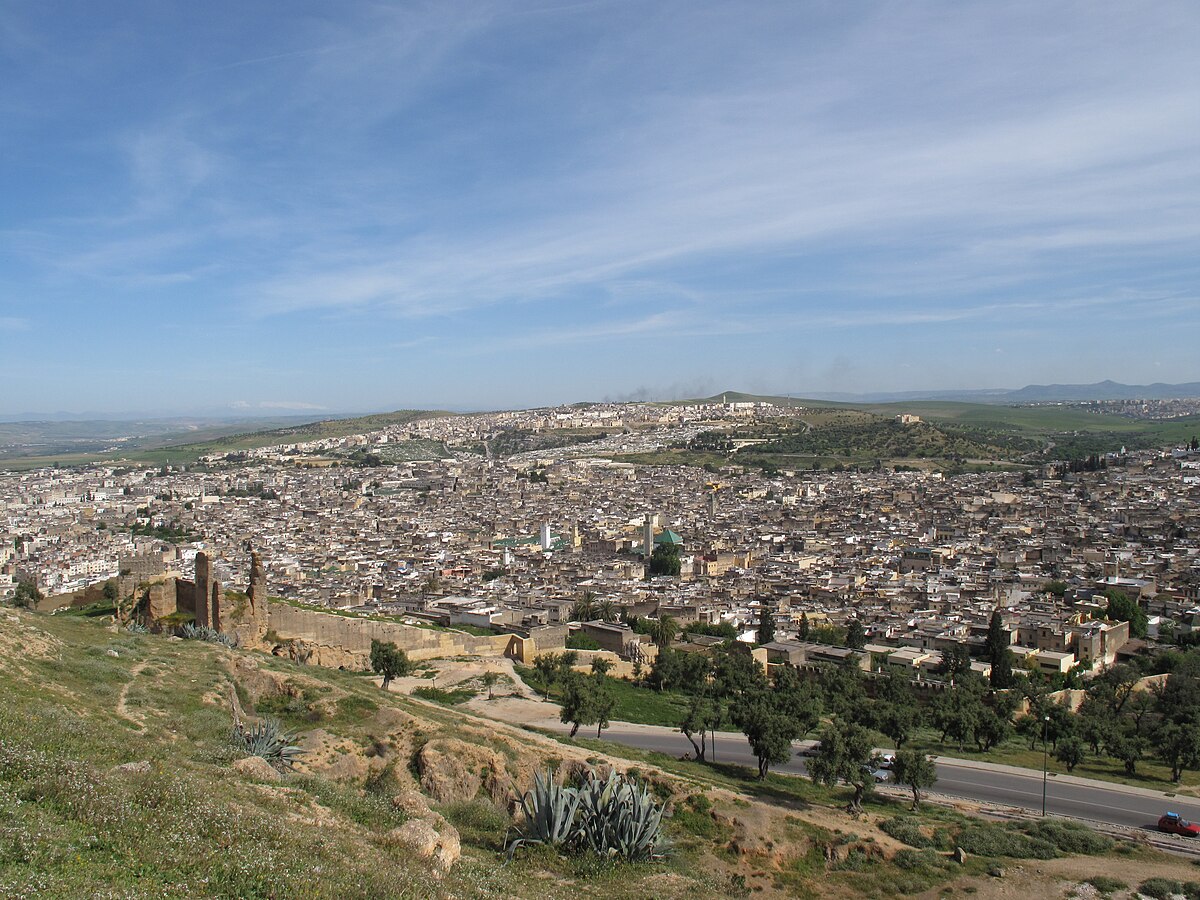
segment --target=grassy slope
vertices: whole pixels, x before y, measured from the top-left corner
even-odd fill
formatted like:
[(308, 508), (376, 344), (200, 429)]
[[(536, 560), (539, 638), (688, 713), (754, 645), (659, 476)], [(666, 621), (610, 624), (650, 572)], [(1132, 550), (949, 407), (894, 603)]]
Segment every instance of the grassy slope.
[[(600, 860), (529, 851), (504, 868), (502, 846), (508, 816), (483, 799), (438, 807), (462, 832), (464, 858), (442, 879), (383, 837), (404, 819), (388, 800), (396, 788), (382, 776), (366, 788), (313, 775), (289, 777), (282, 785), (249, 780), (230, 771), (229, 714), (222, 698), (230, 683), (228, 666), (238, 653), (203, 644), (111, 632), (95, 620), (0, 613), (0, 824), (0, 896), (451, 897), (695, 897), (743, 895), (744, 877), (764, 896), (880, 896), (924, 889), (985, 872), (986, 860), (974, 859), (965, 869), (936, 862), (906, 868), (880, 857), (845, 866), (823, 862), (819, 845), (880, 840), (870, 820), (853, 824), (854, 837), (828, 823), (850, 821), (828, 808), (844, 795), (795, 778), (772, 777), (760, 784), (737, 766), (706, 766), (584, 740), (570, 743), (669, 771), (686, 780), (675, 816), (668, 824), (675, 850), (662, 864), (619, 867)], [(379, 746), (379, 716), (387, 705), (419, 716), (411, 740), (490, 734), (459, 713), (380, 693), (371, 680), (346, 672), (299, 667), (255, 653), (259, 665), (307, 685), (298, 695), (259, 704), (302, 728), (316, 726), (362, 747)], [(761, 822), (774, 862), (721, 849), (732, 837), (750, 841), (740, 820)], [(715, 818), (697, 791), (731, 789)], [(877, 799), (869, 808), (871, 819), (901, 812), (903, 803)], [(121, 772), (112, 766), (143, 761), (147, 772)], [(945, 813), (931, 809), (927, 823), (947, 821)], [(538, 753), (560, 758), (541, 738)]]

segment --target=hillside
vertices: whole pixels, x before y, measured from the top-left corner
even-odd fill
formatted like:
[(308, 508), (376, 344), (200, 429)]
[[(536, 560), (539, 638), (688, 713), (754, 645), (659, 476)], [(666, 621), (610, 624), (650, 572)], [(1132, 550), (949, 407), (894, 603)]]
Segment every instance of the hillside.
[[(1186, 877), (1190, 866), (1125, 842), (1110, 848), (1113, 860), (1085, 857), (1042, 858), (1035, 869), (969, 854), (965, 864), (952, 861), (946, 851), (908, 849), (903, 840), (939, 845), (937, 834), (1043, 849), (1038, 854), (1061, 857), (1046, 841), (1021, 839), (1012, 826), (985, 825), (946, 808), (904, 815), (905, 803), (883, 797), (869, 802), (865, 819), (843, 813), (841, 792), (819, 789), (805, 780), (772, 775), (765, 783), (737, 767), (682, 762), (592, 742), (566, 742), (382, 691), (371, 678), (199, 642), (116, 632), (94, 620), (0, 611), (0, 896), (21, 897), (868, 897), (915, 894), (938, 889), (999, 897), (1029, 891), (1055, 895), (1100, 871)], [(667, 858), (655, 863), (624, 864), (543, 850), (519, 851), (507, 866), (503, 850), (514, 785), (527, 786), (533, 771), (551, 763), (577, 771), (615, 766), (645, 780), (669, 809)], [(275, 716), (297, 731), (303, 752), (295, 773), (280, 776), (264, 762), (235, 752), (229, 739), (235, 695), (243, 716)]]
[[(233, 424), (185, 433), (176, 432), (143, 439), (121, 442), (114, 450), (112, 441), (88, 441), (72, 448), (58, 443), (44, 452), (27, 451), (5, 455), (0, 451), (0, 468), (25, 469), (49, 465), (81, 465), (99, 462), (163, 465), (168, 463), (187, 464), (207, 455), (229, 453), (286, 443), (294, 443), (349, 436), (431, 418), (454, 415), (450, 412), (423, 410), (399, 410), (393, 412), (316, 421), (301, 419), (290, 424), (246, 430), (246, 424)], [(109, 423), (109, 431), (123, 423)]]

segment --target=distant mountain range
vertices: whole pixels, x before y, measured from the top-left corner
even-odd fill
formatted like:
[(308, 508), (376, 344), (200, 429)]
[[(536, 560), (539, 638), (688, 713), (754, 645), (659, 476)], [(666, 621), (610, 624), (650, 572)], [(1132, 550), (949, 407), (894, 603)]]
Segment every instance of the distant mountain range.
[(986, 389), (980, 390), (920, 391), (854, 394), (850, 393), (802, 393), (796, 395), (833, 402), (856, 403), (882, 403), (912, 401), (951, 401), (976, 403), (1015, 404), (1050, 402), (1078, 402), (1085, 401), (1200, 398), (1200, 382), (1176, 384), (1157, 383), (1146, 385), (1129, 385), (1107, 380), (1091, 384), (1068, 384), (1030, 385), (1017, 389)]

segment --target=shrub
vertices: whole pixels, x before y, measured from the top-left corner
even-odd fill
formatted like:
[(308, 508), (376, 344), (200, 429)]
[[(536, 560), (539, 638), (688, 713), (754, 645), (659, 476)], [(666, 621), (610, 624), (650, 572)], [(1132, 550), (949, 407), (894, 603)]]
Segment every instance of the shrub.
[(1113, 839), (1097, 833), (1083, 825), (1077, 823), (1059, 820), (1041, 820), (1021, 826), (1021, 830), (1035, 839), (1042, 839), (1052, 844), (1063, 854), (1095, 855), (1109, 852), (1113, 845)]
[(886, 834), (901, 842), (918, 849), (928, 848), (934, 846), (934, 842), (921, 831), (919, 821), (913, 817), (901, 816), (884, 821), (879, 828)]
[(930, 850), (915, 850), (905, 849), (897, 852), (893, 858), (893, 862), (898, 868), (909, 871), (934, 870), (946, 868), (949, 864), (947, 860), (934, 851)]
[(411, 693), (416, 697), (445, 705), (459, 705), (471, 699), (476, 693), (472, 690), (464, 688), (449, 690), (428, 686), (422, 686), (414, 689)]
[(1179, 882), (1159, 877), (1155, 877), (1143, 881), (1137, 889), (1140, 893), (1157, 900), (1170, 900), (1171, 895), (1183, 892), (1183, 885)]
[(1102, 895), (1110, 894), (1116, 891), (1125, 889), (1128, 885), (1124, 882), (1117, 879), (1101, 875), (1087, 879), (1084, 883), (1092, 886)]
[(1056, 846), (1043, 838), (1035, 838), (997, 824), (984, 823), (965, 827), (957, 834), (957, 844), (969, 853), (985, 857), (1001, 857), (1047, 859), (1056, 858), (1059, 854)]

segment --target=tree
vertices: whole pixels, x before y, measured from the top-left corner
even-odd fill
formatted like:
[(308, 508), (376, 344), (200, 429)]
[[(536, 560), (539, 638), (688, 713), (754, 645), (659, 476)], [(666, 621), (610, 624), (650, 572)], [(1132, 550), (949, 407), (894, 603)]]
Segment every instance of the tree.
[(492, 671), (488, 671), (483, 674), (482, 679), (483, 684), (488, 692), (488, 700), (494, 700), (494, 688), (499, 679), (498, 673)]
[(578, 673), (572, 672), (564, 683), (560, 720), (564, 723), (571, 723), (570, 737), (574, 737), (582, 725), (588, 725), (596, 723), (598, 719), (593, 686), (590, 681)]
[(775, 641), (775, 628), (774, 619), (772, 611), (765, 601), (762, 601), (759, 614), (759, 623), (756, 638), (757, 642), (760, 646)]
[(1053, 754), (1056, 759), (1065, 765), (1069, 773), (1085, 759), (1085, 750), (1083, 741), (1077, 736), (1071, 735), (1060, 741)]
[(769, 691), (757, 691), (741, 698), (730, 708), (734, 721), (746, 736), (758, 761), (758, 778), (765, 779), (771, 763), (781, 764), (790, 760), (795, 732), (795, 725), (773, 705)]
[(595, 609), (595, 614), (602, 622), (616, 622), (619, 616), (619, 608), (615, 602), (609, 599), (597, 602)]
[(1131, 776), (1136, 774), (1136, 763), (1141, 760), (1146, 741), (1137, 731), (1132, 722), (1122, 721), (1112, 729), (1106, 739), (1105, 750), (1108, 755), (1122, 762), (1126, 774)]
[(1106, 617), (1112, 620), (1129, 622), (1130, 635), (1134, 637), (1143, 638), (1147, 636), (1148, 618), (1136, 600), (1129, 598), (1124, 592), (1114, 589), (1109, 589), (1102, 594), (1108, 601), (1106, 612)]
[(13, 600), (13, 605), (18, 608), (30, 609), (35, 608), (45, 597), (32, 581), (21, 580), (16, 583), (16, 588)]
[(1166, 721), (1153, 734), (1153, 745), (1156, 752), (1171, 769), (1172, 782), (1179, 783), (1184, 769), (1195, 769), (1200, 767), (1200, 727), (1194, 723), (1185, 723)]
[(382, 676), (382, 689), (387, 690), (391, 681), (395, 678), (404, 676), (410, 673), (413, 667), (405, 652), (394, 643), (381, 641), (373, 639), (371, 643), (370, 658), (370, 665), (373, 672)]
[(897, 753), (892, 769), (897, 783), (907, 786), (911, 789), (913, 796), (912, 810), (918, 810), (921, 799), (921, 791), (932, 787), (937, 781), (936, 767), (933, 758), (915, 750), (902, 750)]
[(594, 675), (605, 675), (613, 668), (613, 662), (609, 659), (598, 656), (592, 659), (591, 664), (591, 670)]
[(860, 650), (866, 645), (866, 633), (863, 625), (857, 618), (849, 620), (847, 624), (846, 641), (846, 646), (851, 649)]
[(566, 681), (571, 675), (574, 667), (578, 661), (578, 653), (573, 650), (568, 650), (557, 656), (555, 661), (556, 665), (555, 676), (557, 680)]
[(572, 606), (570, 615), (572, 620), (580, 622), (590, 621), (594, 619), (596, 615), (595, 593), (589, 590), (585, 590), (579, 599)]
[(892, 672), (882, 681), (879, 699), (875, 711), (875, 727), (892, 741), (897, 749), (901, 748), (911, 737), (920, 722), (920, 708), (910, 682), (906, 676)]
[(961, 750), (967, 740), (974, 736), (977, 723), (983, 711), (983, 688), (978, 679), (965, 679), (956, 689), (942, 691), (931, 705), (931, 723), (940, 730), (942, 743), (949, 738), (955, 741)]
[(118, 587), (115, 581), (110, 580), (105, 582), (102, 591), (102, 595), (104, 600), (115, 603), (118, 598)]
[(1013, 686), (1012, 652), (1009, 648), (1011, 635), (1003, 625), (1001, 612), (997, 609), (992, 613), (984, 646), (985, 659), (991, 664), (990, 684), (995, 689), (1004, 689)]
[(534, 667), (540, 676), (543, 684), (544, 698), (548, 700), (550, 688), (554, 681), (558, 668), (558, 660), (556, 654), (545, 653), (537, 655), (534, 659)]
[(651, 634), (651, 639), (655, 645), (659, 647), (660, 651), (668, 647), (678, 634), (679, 630), (676, 620), (669, 615), (660, 614), (653, 624)]
[(806, 612), (802, 612), (797, 631), (798, 640), (805, 641), (809, 639), (811, 631), (811, 626)]
[(673, 544), (660, 544), (654, 548), (649, 561), (649, 576), (666, 576), (679, 577), (681, 569), (681, 564), (678, 547)]
[(822, 734), (814, 756), (808, 761), (808, 772), (813, 781), (831, 786), (841, 782), (848, 784), (854, 792), (847, 810), (856, 815), (861, 812), (863, 798), (874, 782), (872, 772), (876, 761), (869, 730), (850, 722), (835, 720)]
[[(678, 726), (680, 730), (693, 746), (696, 760), (704, 762), (707, 754), (707, 734), (715, 716), (714, 701), (706, 693), (696, 693), (691, 696), (688, 707)], [(699, 741), (695, 738), (699, 735)]]
[(968, 648), (965, 643), (955, 642), (948, 651), (943, 652), (941, 662), (937, 669), (937, 673), (943, 676), (952, 684), (953, 684), (971, 672), (971, 661)]
[(611, 686), (611, 680), (603, 674), (595, 674), (589, 680), (591, 684), (591, 701), (593, 708), (593, 715), (597, 729), (597, 738), (600, 738), (602, 730), (609, 726), (609, 718), (616, 706), (617, 700)]

